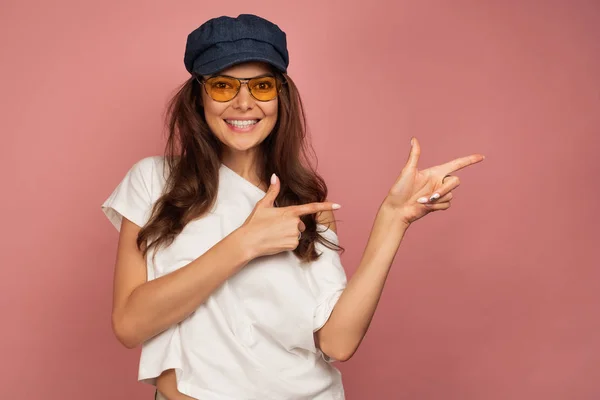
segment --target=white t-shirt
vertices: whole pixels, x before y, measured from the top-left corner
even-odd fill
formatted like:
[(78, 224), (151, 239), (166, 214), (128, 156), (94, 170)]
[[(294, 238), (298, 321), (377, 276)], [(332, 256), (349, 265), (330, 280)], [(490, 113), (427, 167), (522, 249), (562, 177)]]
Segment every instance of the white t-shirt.
[[(291, 251), (255, 259), (230, 278), (187, 318), (144, 343), (142, 347), (138, 380), (154, 385), (158, 376), (166, 369), (176, 369), (177, 389), (186, 395), (203, 400), (297, 400), (344, 400), (341, 374), (315, 346), (313, 333), (324, 325), (346, 285), (346, 275), (338, 253), (317, 242), (316, 248), (321, 257), (312, 263), (302, 265)], [(219, 187), (216, 203), (208, 214), (188, 224), (169, 247), (159, 250), (154, 261), (150, 251), (146, 259), (148, 281), (165, 275), (191, 262), (241, 225), (266, 193), (221, 163), (219, 171)], [(118, 230), (123, 216), (142, 227), (148, 220), (152, 206), (161, 195), (164, 187), (163, 156), (146, 157), (136, 163), (102, 206), (103, 211)], [(337, 234), (318, 223), (318, 231), (330, 241), (339, 244)]]

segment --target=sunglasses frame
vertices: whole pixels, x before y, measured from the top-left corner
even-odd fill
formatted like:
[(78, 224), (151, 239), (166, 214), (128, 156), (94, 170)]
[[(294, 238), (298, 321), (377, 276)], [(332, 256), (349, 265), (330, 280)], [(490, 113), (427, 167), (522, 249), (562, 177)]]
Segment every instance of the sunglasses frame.
[[(283, 85), (288, 83), (286, 82), (288, 81), (280, 79), (277, 75), (268, 75), (260, 76), (252, 78), (238, 78), (227, 75), (216, 75), (204, 80), (202, 76), (198, 75), (194, 75), (195, 80), (203, 87), (207, 95), (214, 101), (223, 103), (231, 101), (238, 95), (241, 89), (242, 85), (246, 84), (248, 88), (249, 93), (256, 101), (265, 102), (271, 101), (277, 98), (282, 89)], [(216, 100), (209, 94), (205, 84), (204, 83), (209, 80), (213, 78), (217, 78), (220, 77), (232, 79), (237, 80), (240, 84), (235, 95), (229, 100)], [(275, 78), (276, 83), (278, 87), (276, 96), (272, 99), (268, 100), (261, 100), (255, 97), (250, 88), (248, 84), (251, 80), (265, 78), (270, 77)]]

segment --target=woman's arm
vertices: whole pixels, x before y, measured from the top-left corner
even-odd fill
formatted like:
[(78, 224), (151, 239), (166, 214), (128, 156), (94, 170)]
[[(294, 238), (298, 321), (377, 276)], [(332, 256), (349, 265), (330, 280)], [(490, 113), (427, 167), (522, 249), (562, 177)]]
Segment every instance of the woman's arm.
[(315, 335), (316, 342), (324, 353), (335, 359), (346, 360), (353, 355), (365, 335), (376, 308), (393, 259), (409, 225), (415, 221), (434, 211), (449, 209), (452, 198), (452, 190), (459, 186), (460, 180), (451, 173), (482, 161), (485, 157), (479, 153), (459, 158), (443, 164), (422, 170), (417, 169), (421, 151), (420, 144), (416, 137), (411, 137), (411, 149), (407, 162), (383, 202), (377, 214), (369, 240), (358, 268), (337, 302), (328, 321)]
[(346, 361), (352, 356), (360, 344), (367, 331), (379, 301), (389, 270), (399, 246), (408, 227), (406, 223), (399, 219), (398, 213), (387, 207), (384, 202), (377, 213), (371, 233), (361, 261), (358, 268), (350, 280), (335, 306), (330, 317), (323, 327), (315, 333), (316, 343), (323, 353), (337, 360)]
[(186, 318), (194, 311), (227, 279), (246, 265), (250, 259), (245, 246), (240, 246), (241, 234), (237, 230), (233, 232), (192, 262), (173, 272), (151, 281), (147, 281), (146, 270), (146, 263), (136, 245), (136, 240), (140, 227), (123, 217), (119, 240), (115, 270), (112, 319), (113, 329), (119, 341), (128, 348), (133, 348)]

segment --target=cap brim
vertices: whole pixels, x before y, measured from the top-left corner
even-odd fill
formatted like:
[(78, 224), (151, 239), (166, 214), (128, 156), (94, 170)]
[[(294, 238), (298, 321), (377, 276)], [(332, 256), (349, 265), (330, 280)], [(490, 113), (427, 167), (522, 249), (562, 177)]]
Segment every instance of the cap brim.
[(273, 66), (281, 72), (286, 72), (286, 68), (280, 55), (275, 50), (270, 54), (265, 54), (265, 52), (258, 53), (249, 51), (251, 52), (237, 52), (201, 65), (194, 65), (193, 71), (198, 74), (203, 75), (211, 75), (240, 63), (254, 61), (265, 62)]

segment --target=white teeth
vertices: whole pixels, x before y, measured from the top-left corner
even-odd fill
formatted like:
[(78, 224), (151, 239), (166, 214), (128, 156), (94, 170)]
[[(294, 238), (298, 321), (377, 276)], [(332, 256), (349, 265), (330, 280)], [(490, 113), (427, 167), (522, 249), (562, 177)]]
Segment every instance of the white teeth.
[(259, 121), (257, 120), (242, 120), (244, 121), (236, 120), (227, 120), (225, 121), (231, 125), (238, 127), (246, 127), (257, 123)]

